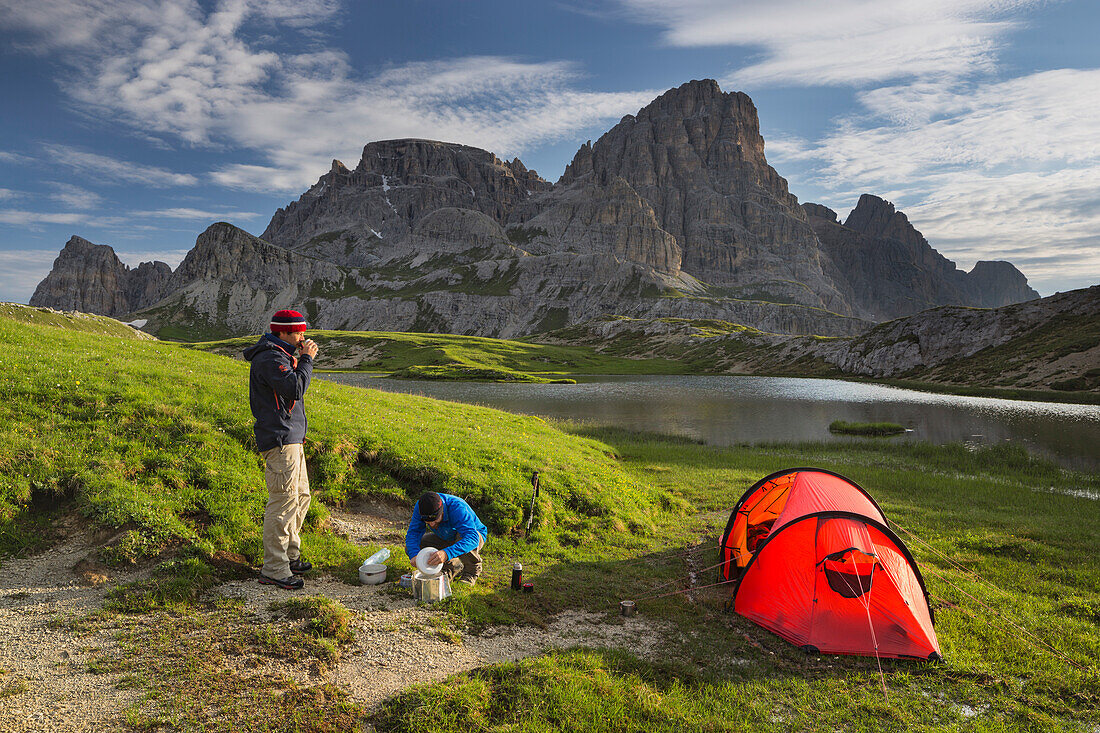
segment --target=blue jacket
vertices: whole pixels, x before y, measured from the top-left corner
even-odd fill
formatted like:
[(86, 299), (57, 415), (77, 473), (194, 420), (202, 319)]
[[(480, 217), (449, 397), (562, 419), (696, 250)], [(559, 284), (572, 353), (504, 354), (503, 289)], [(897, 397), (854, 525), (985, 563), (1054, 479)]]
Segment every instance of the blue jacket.
[(250, 362), (249, 397), (251, 410), (255, 420), (254, 430), (257, 447), (260, 453), (279, 446), (303, 442), (307, 431), (307, 421), (304, 408), (304, 395), (311, 380), (313, 361), (307, 354), (295, 359), (293, 346), (268, 332), (254, 345), (244, 351), (244, 358)]
[(449, 541), (459, 537), (457, 542), (444, 550), (449, 560), (455, 558), (477, 548), (480, 540), (478, 534), (487, 539), (488, 535), (487, 529), (466, 501), (456, 496), (440, 493), (443, 504), (443, 516), (441, 524), (435, 528), (428, 527), (421, 517), (418, 503), (414, 508), (406, 538), (406, 551), (410, 558), (416, 556), (421, 548), (421, 541), (424, 534), (429, 531), (442, 539)]

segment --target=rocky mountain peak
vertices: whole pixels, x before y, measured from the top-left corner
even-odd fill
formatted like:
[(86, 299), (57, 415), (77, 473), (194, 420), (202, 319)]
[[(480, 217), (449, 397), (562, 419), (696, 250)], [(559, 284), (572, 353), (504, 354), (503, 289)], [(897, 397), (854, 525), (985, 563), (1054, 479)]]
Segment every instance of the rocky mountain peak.
[(789, 194), (786, 181), (767, 164), (756, 108), (749, 97), (741, 92), (724, 93), (714, 80), (696, 80), (666, 92), (632, 116), (627, 116), (594, 143), (581, 146), (558, 185), (589, 184), (607, 187), (616, 176), (622, 178), (653, 210), (659, 227), (673, 236), (682, 250), (682, 270), (694, 277), (747, 297), (787, 300), (848, 314), (851, 309), (821, 269), (817, 240), (796, 198)]
[(838, 214), (833, 210), (823, 205), (808, 202), (801, 205), (808, 218), (812, 219), (820, 219), (832, 223), (839, 223)]
[(774, 331), (839, 335), (864, 326), (860, 318), (883, 320), (942, 304), (987, 305), (1034, 297), (1022, 275), (1006, 263), (979, 263), (969, 275), (939, 254), (888, 200), (864, 194), (844, 225), (833, 210), (817, 204), (800, 205), (781, 176), (767, 163), (756, 107), (745, 93), (723, 91), (715, 81), (704, 78), (670, 89), (593, 141), (581, 145), (557, 184), (550, 184), (516, 158), (506, 161), (486, 150), (459, 144), (412, 138), (368, 142), (353, 169), (338, 160), (295, 201), (276, 211), (260, 239), (223, 222), (205, 230), (175, 274), (162, 263), (145, 263), (131, 271), (108, 249), (74, 237), (36, 294), (41, 304), (111, 314), (131, 312), (156, 302), (148, 311), (153, 330), (171, 324), (213, 335), (246, 332), (261, 325), (271, 309), (299, 303), (312, 321), (330, 328), (379, 327), (492, 335), (528, 334), (607, 314), (654, 317), (719, 318)]
[(29, 302), (33, 306), (44, 306), (67, 310), (75, 310), (117, 317), (151, 304), (163, 296), (172, 269), (164, 262), (144, 262), (133, 270), (119, 260), (114, 250), (109, 245), (98, 245), (78, 236), (72, 236), (55, 260), (52, 270), (37, 287)]
[(360, 162), (350, 171), (338, 162), (295, 202), (277, 211), (261, 238), (286, 248), (297, 248), (315, 238), (348, 231), (355, 241), (365, 244), (372, 239), (391, 241), (408, 236), (421, 216), (440, 208), (466, 208), (479, 211), (503, 225), (514, 210), (534, 193), (549, 189), (551, 185), (516, 159), (506, 164), (491, 152), (470, 146), (422, 139), (408, 138), (373, 142), (365, 144)]
[(996, 308), (1039, 298), (1038, 292), (1028, 286), (1027, 277), (1008, 261), (978, 261), (967, 275), (967, 279), (978, 305), (983, 307)]
[(904, 213), (895, 210), (894, 204), (872, 194), (864, 193), (845, 221), (844, 226), (871, 237), (892, 239), (907, 243), (918, 244), (928, 244), (922, 234), (914, 228)]

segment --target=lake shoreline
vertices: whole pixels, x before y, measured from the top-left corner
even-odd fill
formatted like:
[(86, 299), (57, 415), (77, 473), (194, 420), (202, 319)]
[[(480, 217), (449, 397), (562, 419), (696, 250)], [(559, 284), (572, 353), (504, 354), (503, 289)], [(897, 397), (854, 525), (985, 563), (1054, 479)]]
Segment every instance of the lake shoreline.
[(578, 422), (681, 435), (716, 446), (813, 441), (837, 442), (866, 439), (829, 433), (827, 425), (836, 420), (852, 422), (890, 422), (904, 425), (908, 432), (885, 440), (912, 442), (981, 444), (1019, 443), (1033, 453), (1075, 470), (1100, 470), (1100, 459), (1093, 446), (1100, 443), (1100, 407), (1067, 403), (1006, 400), (991, 397), (935, 393), (870, 382), (825, 378), (669, 375), (587, 375), (573, 385), (524, 384), (395, 380), (385, 375), (350, 372), (322, 372), (317, 378), (358, 387), (425, 396), (456, 402), (481, 405), (562, 422)]
[[(1062, 392), (1055, 390), (1027, 390), (1011, 388), (985, 387), (943, 384), (907, 380), (862, 378), (849, 376), (823, 376), (809, 375), (730, 373), (716, 374), (702, 372), (673, 375), (659, 372), (649, 373), (627, 372), (530, 372), (533, 376), (549, 377), (567, 374), (577, 382), (582, 384), (587, 378), (600, 377), (675, 376), (754, 377), (823, 379), (865, 384), (873, 384), (936, 394), (1033, 402), (1081, 405), (1100, 405), (1100, 394), (1077, 392)], [(417, 380), (406, 375), (395, 377), (393, 372), (384, 371), (345, 369), (314, 369), (316, 374), (354, 374), (366, 377), (401, 379), (411, 381), (438, 381), (429, 379)], [(492, 382), (496, 381), (503, 382), (512, 380), (495, 380), (450, 378), (446, 381)]]

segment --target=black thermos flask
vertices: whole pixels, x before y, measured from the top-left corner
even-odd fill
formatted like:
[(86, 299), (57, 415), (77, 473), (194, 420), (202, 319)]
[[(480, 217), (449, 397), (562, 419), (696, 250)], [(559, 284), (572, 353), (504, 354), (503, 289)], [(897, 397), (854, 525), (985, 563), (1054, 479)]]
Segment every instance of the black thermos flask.
[(522, 586), (522, 567), (521, 563), (517, 562), (513, 565), (511, 581), (511, 588), (515, 590), (521, 590)]

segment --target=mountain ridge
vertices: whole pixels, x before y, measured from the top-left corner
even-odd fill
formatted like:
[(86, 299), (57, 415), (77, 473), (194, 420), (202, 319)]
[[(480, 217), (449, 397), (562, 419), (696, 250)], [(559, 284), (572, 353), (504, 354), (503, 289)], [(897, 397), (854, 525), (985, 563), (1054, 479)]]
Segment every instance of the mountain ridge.
[[(259, 239), (224, 222), (206, 229), (175, 273), (153, 265), (145, 284), (102, 251), (89, 260), (83, 244), (62, 258), (34, 295), (31, 304), (90, 310), (107, 307), (146, 319), (151, 332), (167, 326), (176, 334), (191, 321), (198, 331), (230, 336), (262, 329), (272, 307), (299, 307), (318, 327), (432, 331), (511, 337), (546, 331), (608, 314), (647, 318), (722, 319), (781, 333), (850, 336), (885, 318), (955, 301), (963, 306), (1036, 295), (1011, 264), (985, 264), (971, 281), (931, 247), (903, 214), (878, 197), (862, 198), (851, 228), (822, 206), (799, 204), (778, 172), (767, 163), (756, 108), (744, 92), (724, 93), (712, 79), (672, 88), (579, 150), (556, 183), (551, 184), (516, 158), (507, 162), (488, 151), (460, 144), (410, 138), (369, 142), (353, 170), (338, 161), (296, 200), (277, 210)], [(136, 295), (111, 299), (104, 291), (123, 283)]]

